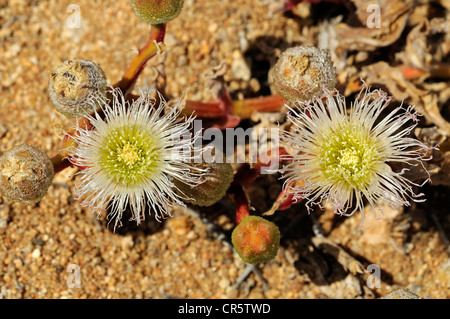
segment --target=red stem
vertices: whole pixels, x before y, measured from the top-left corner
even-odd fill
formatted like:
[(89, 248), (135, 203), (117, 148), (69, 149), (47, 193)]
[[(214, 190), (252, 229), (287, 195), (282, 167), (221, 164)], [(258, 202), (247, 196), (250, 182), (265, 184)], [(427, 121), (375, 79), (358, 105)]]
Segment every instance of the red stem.
[(237, 225), (246, 217), (250, 215), (249, 206), (250, 205), (248, 197), (245, 192), (244, 188), (241, 185), (235, 184), (233, 186), (233, 196), (235, 204), (236, 212), (236, 225)]
[(254, 112), (278, 112), (283, 106), (286, 101), (279, 95), (275, 95), (263, 97), (246, 99), (239, 101), (232, 101), (227, 94), (221, 94), (216, 101), (204, 102), (187, 100), (183, 109), (183, 114), (188, 115), (193, 113), (200, 119), (210, 120), (211, 119), (226, 122), (230, 116), (242, 119), (249, 119)]
[(235, 115), (240, 116), (243, 120), (251, 117), (252, 113), (256, 111), (261, 112), (276, 112), (280, 110), (283, 106), (286, 101), (279, 95), (271, 95), (271, 96), (252, 98), (239, 101), (233, 101), (230, 108), (230, 112)]
[(125, 73), (121, 80), (114, 87), (119, 87), (125, 95), (130, 92), (149, 59), (151, 59), (157, 53), (160, 48), (159, 44), (163, 44), (166, 30), (166, 24), (161, 24), (157, 25), (152, 25), (147, 43), (132, 60)]
[[(66, 133), (63, 139), (63, 145), (59, 153), (52, 157), (51, 161), (54, 167), (55, 173), (59, 172), (63, 170), (68, 167), (73, 166), (73, 164), (67, 159), (70, 154), (70, 148), (76, 143), (73, 137), (76, 133), (76, 129), (74, 128)], [(87, 129), (89, 129), (93, 126), (87, 118), (83, 117), (83, 118), (78, 119), (78, 126), (83, 128), (83, 126)]]
[(189, 115), (193, 113), (198, 117), (202, 119), (215, 119), (222, 118), (226, 116), (226, 112), (225, 110), (219, 101), (207, 102), (203, 102), (187, 100), (182, 112), (186, 115)]

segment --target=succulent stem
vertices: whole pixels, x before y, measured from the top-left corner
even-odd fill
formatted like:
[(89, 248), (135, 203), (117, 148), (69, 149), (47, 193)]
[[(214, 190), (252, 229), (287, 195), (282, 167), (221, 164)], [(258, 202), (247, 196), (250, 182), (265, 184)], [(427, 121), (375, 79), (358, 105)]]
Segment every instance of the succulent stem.
[(250, 216), (249, 206), (250, 204), (249, 200), (244, 188), (240, 185), (235, 183), (232, 187), (232, 196), (234, 200), (236, 211), (236, 225), (240, 225), (239, 224), (245, 217)]
[(188, 115), (194, 113), (198, 117), (204, 119), (218, 119), (226, 117), (226, 111), (220, 101), (216, 101), (206, 102), (187, 100), (181, 114)]
[(230, 110), (232, 114), (238, 116), (242, 119), (246, 119), (251, 117), (252, 113), (256, 111), (261, 112), (276, 112), (280, 110), (286, 101), (279, 95), (272, 95), (269, 96), (254, 98), (245, 99), (240, 101), (233, 101), (231, 105)]
[(159, 24), (155, 25), (152, 25), (147, 43), (132, 60), (127, 69), (123, 77), (115, 86), (120, 88), (125, 95), (130, 92), (137, 79), (144, 68), (147, 61), (157, 54), (161, 50), (164, 40), (166, 29), (166, 24)]
[[(68, 159), (69, 154), (71, 149), (75, 144), (75, 140), (73, 136), (76, 132), (75, 128), (71, 128), (65, 135), (63, 139), (63, 145), (59, 152), (54, 156), (50, 159), (53, 165), (55, 173), (57, 173), (63, 170), (68, 167), (73, 166), (73, 165)], [(81, 117), (78, 121), (79, 126), (89, 128), (93, 126), (86, 117)]]
[(223, 128), (236, 126), (241, 119), (249, 119), (254, 112), (276, 112), (280, 110), (286, 101), (279, 95), (271, 95), (271, 96), (252, 98), (236, 101), (231, 100), (228, 96), (219, 96), (217, 100), (208, 102), (187, 100), (183, 109), (182, 114), (189, 115), (193, 113), (199, 118), (216, 122), (214, 126)]

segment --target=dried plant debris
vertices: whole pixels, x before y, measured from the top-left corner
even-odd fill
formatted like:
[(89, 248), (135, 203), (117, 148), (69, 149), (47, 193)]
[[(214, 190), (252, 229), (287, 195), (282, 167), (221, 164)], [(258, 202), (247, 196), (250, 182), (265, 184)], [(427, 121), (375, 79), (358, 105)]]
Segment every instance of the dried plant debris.
[[(423, 87), (408, 80), (400, 68), (391, 66), (387, 62), (381, 61), (361, 68), (361, 72), (353, 77), (353, 81), (357, 81), (357, 77), (363, 78), (366, 84), (386, 87), (388, 91), (392, 94), (397, 101), (407, 103), (416, 107), (418, 111), (422, 113), (428, 122), (437, 126), (444, 131), (447, 136), (450, 136), (450, 124), (441, 113), (441, 109), (445, 106), (440, 102), (439, 95), (442, 93), (438, 91), (433, 91), (431, 87)], [(346, 89), (346, 94), (352, 93), (353, 88), (351, 84)]]
[(349, 254), (341, 247), (332, 240), (325, 237), (313, 237), (312, 240), (313, 245), (317, 248), (324, 251), (324, 252), (333, 256), (338, 262), (338, 263), (342, 265), (344, 269), (354, 275), (364, 273), (364, 269), (363, 265)]
[(339, 44), (338, 49), (342, 54), (351, 50), (372, 51), (378, 48), (390, 45), (396, 41), (401, 35), (407, 23), (408, 18), (412, 11), (414, 4), (414, 0), (398, 1), (380, 0), (373, 11), (380, 10), (380, 17), (373, 16), (373, 12), (369, 10), (371, 5), (373, 5), (373, 1), (369, 0), (354, 0), (352, 1), (356, 8), (356, 16), (360, 26), (353, 26), (343, 22), (336, 26), (336, 33)]

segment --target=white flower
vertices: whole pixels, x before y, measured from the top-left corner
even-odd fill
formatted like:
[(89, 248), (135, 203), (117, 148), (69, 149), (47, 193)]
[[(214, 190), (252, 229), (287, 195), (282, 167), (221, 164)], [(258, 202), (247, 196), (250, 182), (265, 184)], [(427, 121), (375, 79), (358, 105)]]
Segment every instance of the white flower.
[[(369, 89), (363, 89), (347, 111), (344, 97), (335, 91), (325, 93), (323, 98), (318, 98), (313, 102), (299, 104), (300, 110), (291, 110), (287, 117), (292, 124), (292, 132), (282, 131), (281, 142), (297, 151), (290, 157), (294, 160), (281, 169), (286, 179), (284, 186), (287, 191), (294, 195), (294, 199), (307, 199), (308, 210), (312, 203), (319, 204), (323, 200), (332, 207), (335, 213), (349, 216), (358, 210), (362, 213), (362, 226), (364, 219), (364, 197), (372, 207), (380, 207), (379, 202), (394, 207), (409, 205), (409, 199), (415, 200), (423, 194), (415, 195), (411, 186), (420, 186), (402, 176), (405, 170), (394, 172), (389, 164), (397, 162), (412, 165), (422, 164), (423, 157), (429, 149), (425, 144), (407, 136), (417, 124), (417, 115), (411, 108), (397, 107), (386, 115), (382, 115), (391, 100), (384, 91), (378, 90), (370, 92)], [(403, 126), (410, 120), (414, 120), (414, 125)]]
[(200, 170), (196, 170), (188, 164), (194, 158), (191, 156), (194, 142), (200, 135), (191, 136), (188, 129), (192, 126), (193, 116), (178, 122), (177, 118), (180, 113), (179, 107), (173, 107), (164, 115), (165, 103), (158, 105), (146, 94), (131, 103), (127, 102), (119, 90), (112, 90), (112, 105), (105, 103), (102, 107), (102, 111), (91, 116), (87, 116), (92, 126), (91, 130), (78, 124), (74, 137), (76, 143), (70, 158), (71, 162), (81, 168), (81, 177), (74, 190), (76, 196), (83, 199), (82, 206), (86, 206), (99, 214), (105, 209), (109, 209), (108, 219), (115, 218), (115, 227), (120, 224), (123, 211), (130, 205), (133, 220), (139, 224), (145, 217), (144, 211), (147, 206), (152, 209), (157, 220), (170, 214), (170, 209), (174, 204), (183, 205), (182, 198), (173, 183), (173, 179), (177, 179), (189, 185), (197, 185), (202, 182)]

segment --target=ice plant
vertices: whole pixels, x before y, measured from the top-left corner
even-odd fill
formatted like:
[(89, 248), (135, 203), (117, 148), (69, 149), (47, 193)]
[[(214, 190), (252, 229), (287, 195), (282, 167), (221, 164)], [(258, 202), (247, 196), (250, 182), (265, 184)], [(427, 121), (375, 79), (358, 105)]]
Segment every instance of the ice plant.
[[(343, 215), (351, 215), (358, 210), (362, 213), (362, 226), (364, 219), (364, 197), (372, 207), (379, 207), (378, 202), (395, 207), (409, 204), (410, 199), (417, 201), (421, 194), (415, 195), (411, 186), (417, 185), (403, 176), (404, 170), (395, 173), (390, 164), (402, 163), (409, 165), (420, 165), (429, 148), (419, 141), (407, 136), (417, 124), (417, 116), (412, 107), (404, 108), (400, 106), (384, 115), (391, 98), (384, 92), (380, 90), (371, 91), (367, 88), (361, 91), (347, 113), (345, 98), (338, 93), (327, 91), (324, 96), (310, 103), (300, 103), (299, 110), (292, 109), (288, 116), (293, 128), (292, 132), (282, 132), (282, 142), (296, 150), (298, 154), (292, 155), (294, 160), (283, 168), (285, 182), (284, 186), (288, 193), (293, 194), (295, 200), (306, 198), (308, 207), (313, 203), (319, 204), (323, 200), (333, 208), (334, 212)], [(411, 119), (415, 124), (406, 125)]]
[(102, 107), (104, 117), (97, 113), (88, 117), (93, 129), (79, 126), (74, 137), (76, 143), (70, 159), (73, 164), (81, 168), (81, 177), (75, 188), (75, 194), (83, 200), (82, 205), (90, 208), (95, 212), (100, 213), (102, 209), (109, 209), (108, 219), (115, 218), (115, 227), (119, 225), (123, 212), (129, 204), (133, 219), (139, 224), (145, 217), (144, 211), (147, 205), (154, 213), (157, 220), (170, 214), (170, 208), (175, 204), (183, 205), (183, 194), (178, 192), (174, 186), (174, 178), (194, 186), (202, 182), (202, 171), (191, 167), (189, 163), (193, 161), (192, 149), (198, 134), (191, 137), (189, 130), (194, 118), (190, 117), (182, 121), (178, 121), (179, 108), (175, 106), (163, 115), (166, 103), (162, 102), (158, 105), (146, 94), (131, 102), (126, 101), (120, 90), (111, 91), (112, 101)]

